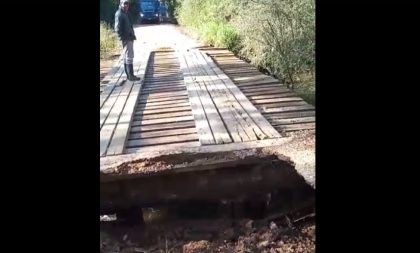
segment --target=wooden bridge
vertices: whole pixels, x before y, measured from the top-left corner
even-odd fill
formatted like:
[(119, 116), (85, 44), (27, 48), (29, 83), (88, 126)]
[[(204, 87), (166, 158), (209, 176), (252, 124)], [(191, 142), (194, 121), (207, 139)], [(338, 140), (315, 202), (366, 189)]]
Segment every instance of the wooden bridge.
[(123, 81), (125, 76), (122, 64), (114, 69), (103, 79), (100, 97), (100, 157), (104, 158), (126, 154), (156, 152), (175, 150), (221, 150), (225, 149), (230, 150), (274, 145), (281, 140), (285, 133), (290, 131), (315, 129), (315, 108), (309, 104), (288, 89), (276, 79), (261, 73), (253, 66), (239, 59), (226, 49), (205, 47), (181, 51), (170, 49), (148, 50), (136, 53), (135, 73), (142, 78), (139, 82)]
[(169, 48), (154, 50), (137, 50), (134, 66), (135, 74), (141, 77), (140, 81), (125, 81), (123, 64), (117, 64), (102, 81), (100, 95), (100, 159), (101, 181), (101, 212), (112, 212), (136, 205), (147, 206), (182, 200), (212, 200), (249, 195), (252, 202), (256, 194), (264, 194), (280, 188), (293, 188), (303, 180), (296, 172), (288, 159), (254, 150), (265, 147), (280, 146), (286, 142), (288, 131), (315, 130), (315, 108), (299, 97), (276, 79), (261, 73), (253, 66), (239, 59), (226, 49), (203, 47), (177, 51)]

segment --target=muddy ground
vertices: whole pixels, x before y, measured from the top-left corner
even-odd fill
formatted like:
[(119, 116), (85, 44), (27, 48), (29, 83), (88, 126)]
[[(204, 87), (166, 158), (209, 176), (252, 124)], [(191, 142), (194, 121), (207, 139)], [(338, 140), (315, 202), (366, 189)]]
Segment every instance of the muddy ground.
[(102, 253), (121, 252), (129, 253), (132, 252), (182, 252), (187, 253), (210, 252), (265, 252), (270, 253), (281, 252), (297, 252), (306, 253), (315, 252), (315, 223), (313, 217), (294, 222), (286, 216), (272, 220), (253, 220), (245, 219), (234, 222), (230, 220), (180, 220), (158, 225), (160, 224), (149, 225), (145, 228), (133, 227), (120, 227), (104, 223), (101, 226), (101, 240), (100, 245)]

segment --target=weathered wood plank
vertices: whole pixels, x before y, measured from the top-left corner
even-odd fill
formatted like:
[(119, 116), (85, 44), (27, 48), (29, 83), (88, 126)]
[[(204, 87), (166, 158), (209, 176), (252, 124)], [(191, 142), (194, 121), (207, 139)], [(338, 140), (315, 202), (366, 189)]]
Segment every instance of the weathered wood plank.
[(291, 112), (287, 112), (268, 114), (264, 114), (264, 115), (269, 121), (279, 119), (295, 118), (306, 117), (311, 117), (316, 115), (314, 114), (316, 114), (314, 110), (311, 110), (307, 111), (303, 111)]
[(177, 122), (184, 121), (194, 120), (194, 118), (191, 114), (191, 116), (186, 116), (167, 118), (160, 119), (142, 120), (137, 119), (139, 118), (134, 118), (134, 120), (132, 126), (147, 125), (151, 125), (163, 123), (173, 123)]
[(291, 92), (285, 92), (283, 93), (273, 94), (255, 95), (247, 95), (248, 98), (252, 101), (257, 101), (261, 99), (270, 99), (279, 98), (288, 97), (292, 97), (296, 96), (296, 94)]
[(139, 70), (137, 74), (142, 80), (134, 82), (131, 92), (124, 107), (121, 117), (120, 117), (112, 138), (112, 139), (107, 151), (107, 155), (114, 155), (123, 153), (125, 144), (128, 137), (131, 121), (133, 117), (134, 111), (136, 104), (142, 85), (144, 81), (145, 72), (147, 68), (147, 64), (149, 61), (150, 52), (146, 52), (143, 54), (141, 54), (141, 61), (139, 62), (140, 66)]
[(276, 126), (279, 125), (297, 124), (302, 123), (312, 123), (316, 120), (314, 116), (310, 117), (299, 117), (295, 118), (279, 119), (272, 119), (271, 121), (272, 125)]
[(176, 122), (166, 123), (151, 125), (132, 126), (131, 129), (131, 133), (146, 132), (150, 131), (167, 130), (172, 130), (186, 128), (195, 128), (195, 124), (193, 120), (189, 120), (191, 121), (186, 121)]
[(193, 82), (193, 79), (187, 64), (184, 54), (181, 51), (178, 55), (181, 71), (183, 72), (184, 80), (188, 92), (190, 104), (192, 109), (193, 117), (196, 126), (199, 139), (202, 145), (212, 144), (216, 143), (209, 123), (206, 117), (205, 112), (198, 93), (198, 90)]
[(210, 57), (205, 54), (200, 52), (212, 68), (217, 75), (222, 81), (241, 105), (247, 112), (254, 121), (266, 135), (270, 138), (277, 138), (282, 136), (270, 124), (261, 114), (239, 89), (218, 67), (214, 64)]
[(190, 105), (189, 102), (181, 102), (183, 103), (173, 104), (164, 105), (156, 106), (149, 106), (146, 104), (138, 104), (137, 106), (138, 110), (149, 110), (166, 109), (179, 107), (188, 106)]
[(105, 155), (110, 142), (119, 119), (122, 112), (127, 99), (133, 85), (133, 82), (129, 81), (123, 85), (123, 89), (119, 95), (112, 109), (103, 126), (100, 131), (100, 157)]
[(122, 65), (115, 74), (109, 79), (109, 84), (108, 82), (107, 87), (104, 88), (104, 90), (100, 95), (100, 108), (102, 108), (105, 102), (108, 98), (111, 93), (117, 85), (122, 79), (123, 77), (124, 68)]
[(275, 95), (287, 93), (290, 93), (290, 91), (286, 90), (284, 91), (276, 89), (272, 89), (271, 91), (245, 91), (241, 89), (242, 92), (248, 97), (248, 96), (261, 95)]
[[(277, 84), (259, 84), (257, 85), (251, 86), (241, 87), (241, 90), (246, 91), (260, 91), (274, 89), (280, 90), (282, 89), (281, 85)], [(284, 91), (286, 91), (285, 86), (283, 88)]]
[(149, 99), (153, 99), (170, 98), (174, 98), (180, 96), (188, 96), (187, 90), (178, 92), (170, 93), (160, 93), (142, 94), (140, 95), (139, 102), (140, 100)]
[(197, 67), (194, 60), (193, 51), (189, 50), (185, 55), (186, 62), (189, 68), (192, 73), (195, 80), (196, 86), (199, 89), (198, 92), (201, 101), (214, 137), (217, 144), (228, 143), (232, 142), (231, 138), (228, 131), (223, 123), (220, 113), (218, 110), (217, 101), (216, 103), (211, 95), (210, 95), (206, 85), (200, 77), (202, 75), (199, 67)]
[(275, 81), (271, 79), (269, 80), (264, 80), (264, 79), (248, 82), (242, 81), (238, 81), (234, 79), (236, 78), (232, 78), (230, 79), (234, 80), (239, 88), (244, 88), (250, 86), (257, 86), (261, 87), (263, 85), (278, 85), (279, 87), (287, 89), (285, 85), (281, 84), (278, 80), (275, 80)]
[(250, 101), (253, 101), (254, 103), (263, 104), (278, 103), (296, 101), (305, 101), (302, 98), (298, 97), (296, 95), (292, 97), (270, 98), (271, 99), (255, 99)]
[[(236, 124), (236, 119), (229, 107), (226, 103), (225, 98), (219, 97), (212, 85), (208, 84), (209, 88), (209, 92), (216, 104), (221, 117), (224, 121), (229, 133), (232, 138), (234, 142), (240, 142), (249, 140), (249, 139), (242, 127)], [(202, 82), (206, 85), (206, 82), (210, 82), (210, 79), (206, 79), (205, 77), (196, 77)], [(195, 65), (193, 60), (190, 59), (191, 64), (194, 64), (194, 69), (198, 71), (198, 69)], [(200, 72), (200, 75), (206, 75), (208, 74)]]
[[(193, 141), (178, 143), (173, 143), (160, 145), (150, 146), (145, 146), (140, 149), (138, 147), (128, 148), (127, 147), (126, 153), (128, 154), (132, 154), (140, 151), (146, 153), (164, 152), (168, 150), (172, 150), (172, 151), (176, 150), (183, 149), (197, 148), (201, 146), (200, 142), (195, 140)], [(213, 145), (205, 145), (208, 146), (215, 146)]]
[[(228, 113), (221, 114), (226, 116), (225, 121), (231, 135), (233, 131), (237, 130), (241, 140), (236, 142), (250, 141), (267, 138), (267, 137), (252, 120), (247, 113), (241, 106), (235, 98), (226, 88), (220, 79), (217, 78), (216, 73), (212, 70), (208, 64), (202, 56), (200, 52), (194, 51), (199, 64), (203, 67), (204, 74), (207, 75), (205, 79), (209, 81), (209, 89), (214, 96), (220, 97), (220, 102), (218, 102), (219, 111), (224, 111)], [(232, 130), (232, 127), (237, 128)], [(229, 119), (233, 117), (233, 120)]]
[(169, 118), (192, 115), (192, 112), (189, 110), (185, 111), (175, 112), (162, 113), (154, 114), (149, 114), (143, 115), (145, 114), (140, 114), (136, 112), (134, 116), (137, 118), (137, 117), (141, 117), (142, 120), (158, 119)]
[(179, 98), (175, 99), (168, 101), (149, 102), (146, 103), (142, 101), (137, 104), (139, 105), (143, 105), (144, 103), (146, 107), (160, 106), (169, 105), (176, 105), (182, 103), (188, 102), (188, 99), (182, 98)]
[(100, 129), (101, 129), (105, 121), (109, 115), (116, 101), (122, 90), (122, 86), (117, 86), (109, 96), (107, 100), (104, 104), (102, 108), (100, 110)]
[(255, 104), (255, 107), (259, 109), (263, 108), (267, 109), (271, 108), (284, 107), (294, 106), (307, 105), (308, 103), (303, 100), (299, 101), (289, 101), (278, 103), (259, 104)]
[[(191, 127), (189, 128), (173, 129), (167, 130), (163, 130), (144, 132), (140, 132), (134, 133), (130, 135), (130, 139), (135, 139), (154, 138), (159, 137), (172, 136), (197, 133), (195, 127)], [(198, 134), (197, 136), (197, 141), (198, 139)]]
[(136, 115), (143, 115), (158, 114), (163, 113), (178, 112), (187, 111), (191, 112), (191, 108), (190, 105), (186, 105), (188, 106), (180, 106), (168, 108), (162, 108), (150, 110), (144, 110), (136, 112)]
[(280, 129), (280, 131), (293, 131), (306, 130), (315, 129), (316, 127), (315, 121), (311, 123), (304, 123), (298, 124), (280, 125), (281, 124), (274, 126), (278, 129)]
[(195, 133), (191, 134), (186, 134), (182, 135), (170, 136), (151, 138), (143, 139), (138, 139), (128, 140), (127, 145), (128, 148), (146, 146), (162, 144), (166, 144), (183, 142), (192, 141), (198, 141), (198, 135)]
[(305, 105), (295, 106), (282, 107), (272, 108), (260, 108), (261, 112), (266, 113), (273, 113), (288, 112), (297, 111), (310, 110), (314, 110), (314, 108), (312, 105), (306, 104)]
[(164, 97), (152, 98), (145, 96), (139, 98), (138, 103), (145, 103), (160, 102), (171, 101), (175, 99), (188, 99), (188, 95), (186, 94), (187, 95), (176, 96), (168, 97)]

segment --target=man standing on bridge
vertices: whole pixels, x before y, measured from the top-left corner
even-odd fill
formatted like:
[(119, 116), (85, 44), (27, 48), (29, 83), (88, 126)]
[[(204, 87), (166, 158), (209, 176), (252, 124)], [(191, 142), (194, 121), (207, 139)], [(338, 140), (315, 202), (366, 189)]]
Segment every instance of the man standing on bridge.
[(128, 12), (129, 4), (129, 0), (120, 0), (120, 5), (115, 15), (115, 31), (117, 32), (118, 36), (121, 41), (123, 46), (124, 62), (124, 66), (126, 75), (128, 80), (133, 81), (137, 81), (141, 78), (134, 76), (133, 64), (134, 52), (133, 47), (133, 43), (136, 39), (133, 27)]

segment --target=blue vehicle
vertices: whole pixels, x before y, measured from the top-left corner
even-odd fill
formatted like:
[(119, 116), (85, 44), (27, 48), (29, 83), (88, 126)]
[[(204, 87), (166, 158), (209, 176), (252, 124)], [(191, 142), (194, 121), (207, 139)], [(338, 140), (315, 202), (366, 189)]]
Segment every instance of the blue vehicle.
[(159, 9), (160, 4), (159, 0), (139, 0), (140, 20), (141, 23), (148, 21), (159, 23)]

